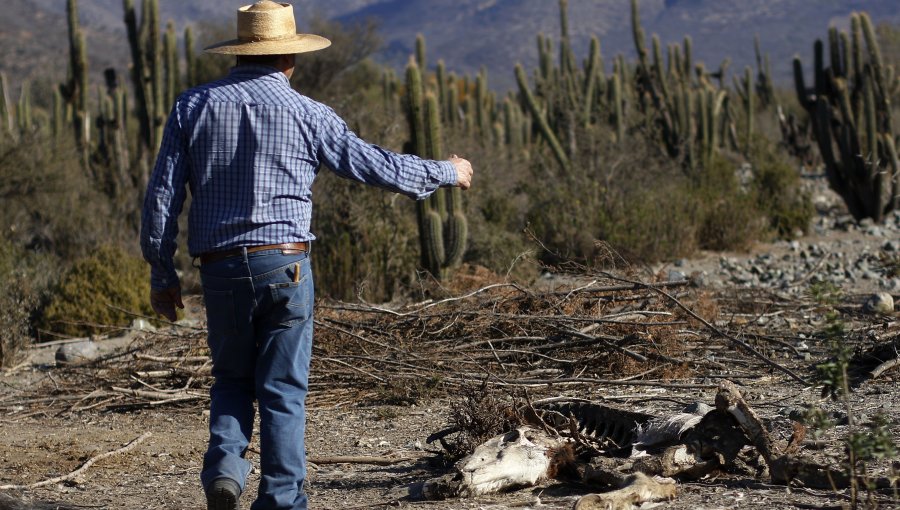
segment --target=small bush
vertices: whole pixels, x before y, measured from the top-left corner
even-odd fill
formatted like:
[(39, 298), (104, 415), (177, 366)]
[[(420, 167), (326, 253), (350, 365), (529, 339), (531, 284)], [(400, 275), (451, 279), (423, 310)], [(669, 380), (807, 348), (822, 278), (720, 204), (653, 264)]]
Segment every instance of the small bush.
[[(597, 153), (584, 154), (567, 175), (555, 176), (540, 175), (526, 184), (526, 192), (531, 202), (528, 213), (529, 224), (537, 237), (554, 255), (543, 258), (546, 263), (555, 264), (559, 258), (590, 264), (606, 257), (606, 250), (599, 250), (596, 241), (600, 240), (630, 261), (649, 261), (685, 256), (696, 248), (696, 205), (690, 198), (690, 185), (677, 163), (654, 152), (638, 134), (621, 145), (610, 143), (602, 131), (592, 134), (594, 143), (584, 145)], [(546, 174), (546, 167), (538, 164), (535, 171)]]
[(752, 193), (741, 187), (736, 174), (737, 165), (721, 156), (716, 156), (690, 191), (691, 197), (698, 206), (698, 243), (701, 248), (713, 250), (740, 250), (747, 249), (751, 243), (759, 238), (764, 229), (764, 220), (761, 213), (756, 206)]
[(782, 153), (778, 152), (768, 140), (758, 136), (754, 141), (751, 159), (753, 171), (753, 179), (752, 183), (756, 204), (760, 211), (768, 220), (768, 227), (773, 234), (780, 238), (790, 238), (807, 232), (814, 213), (814, 209), (808, 193), (801, 191), (801, 181), (799, 172)]
[(128, 326), (134, 318), (128, 312), (146, 315), (154, 315), (149, 302), (149, 268), (145, 262), (115, 247), (106, 246), (100, 248), (92, 255), (76, 261), (53, 290), (49, 303), (43, 312), (40, 322), (41, 328), (60, 334), (75, 336), (98, 334), (113, 329)]

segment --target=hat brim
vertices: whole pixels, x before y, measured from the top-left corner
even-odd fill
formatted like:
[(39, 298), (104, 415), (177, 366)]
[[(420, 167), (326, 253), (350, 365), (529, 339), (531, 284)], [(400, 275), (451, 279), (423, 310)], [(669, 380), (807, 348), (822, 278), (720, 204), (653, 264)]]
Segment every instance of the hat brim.
[(295, 36), (275, 40), (253, 41), (243, 41), (239, 39), (235, 39), (214, 44), (205, 48), (204, 52), (210, 53), (232, 55), (271, 55), (304, 53), (324, 49), (331, 45), (331, 41), (323, 37), (311, 34), (296, 34)]

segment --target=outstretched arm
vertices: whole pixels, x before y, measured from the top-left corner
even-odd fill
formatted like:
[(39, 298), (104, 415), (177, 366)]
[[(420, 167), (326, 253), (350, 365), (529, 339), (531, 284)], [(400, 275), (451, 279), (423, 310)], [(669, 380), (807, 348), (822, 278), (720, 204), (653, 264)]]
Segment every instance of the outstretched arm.
[(459, 186), (465, 190), (471, 185), (472, 169), (470, 162), (457, 157), (441, 161), (423, 159), (415, 155), (399, 154), (363, 141), (347, 127), (345, 122), (328, 107), (322, 106), (319, 115), (316, 136), (317, 151), (319, 160), (341, 176), (368, 184), (381, 187), (422, 200), (441, 186)]

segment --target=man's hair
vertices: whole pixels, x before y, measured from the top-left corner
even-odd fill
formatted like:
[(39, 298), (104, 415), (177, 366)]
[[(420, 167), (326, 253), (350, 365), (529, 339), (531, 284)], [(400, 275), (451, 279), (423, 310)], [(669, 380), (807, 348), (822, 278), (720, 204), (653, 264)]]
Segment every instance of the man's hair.
[(252, 65), (275, 66), (283, 55), (237, 55), (237, 65)]

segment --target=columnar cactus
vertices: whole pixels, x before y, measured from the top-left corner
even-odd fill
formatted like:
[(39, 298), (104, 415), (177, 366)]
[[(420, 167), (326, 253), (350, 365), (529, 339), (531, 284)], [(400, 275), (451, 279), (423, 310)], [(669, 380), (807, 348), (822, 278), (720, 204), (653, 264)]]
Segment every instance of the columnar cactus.
[(568, 157), (563, 150), (558, 138), (549, 124), (529, 87), (528, 81), (523, 68), (519, 63), (515, 68), (515, 73), (519, 89), (531, 114), (531, 116), (537, 124), (540, 133), (550, 148), (562, 171), (567, 171), (570, 165)]
[(197, 85), (197, 67), (195, 55), (195, 43), (192, 28), (189, 26), (184, 29), (184, 48), (186, 67), (186, 71), (184, 88), (190, 88)]
[(476, 76), (475, 91), (475, 114), (476, 124), (478, 128), (479, 135), (484, 142), (490, 137), (489, 110), (487, 88), (487, 72), (485, 68), (482, 68), (480, 73)]
[[(149, 74), (145, 60), (145, 52), (143, 38), (145, 31), (143, 27), (139, 28), (133, 0), (123, 0), (126, 27), (132, 59), (131, 77), (135, 94), (135, 105), (138, 118), (140, 145), (145, 148), (153, 147), (153, 135), (152, 120), (154, 116), (153, 95), (147, 79)], [(145, 7), (148, 0), (144, 0)]]
[[(826, 69), (824, 61), (824, 46), (821, 40), (814, 45), (815, 63), (815, 80), (813, 89), (808, 89), (804, 77), (802, 61), (798, 57), (794, 59), (795, 84), (799, 101), (809, 113), (825, 167), (830, 186), (842, 197), (852, 215), (857, 219), (870, 218), (880, 223), (886, 213), (900, 208), (900, 163), (897, 159), (895, 137), (892, 124), (890, 98), (892, 68), (884, 64), (870, 18), (865, 12), (851, 15), (851, 46), (848, 60), (846, 43), (833, 43), (830, 53), (831, 65)], [(846, 41), (848, 37), (831, 34), (830, 41)], [(863, 40), (867, 51), (863, 56)]]
[(163, 107), (167, 109), (174, 103), (176, 96), (181, 89), (180, 82), (180, 75), (178, 63), (177, 38), (174, 27), (174, 23), (170, 20), (167, 25), (163, 40), (164, 70), (165, 81), (164, 82)]
[(742, 82), (735, 77), (735, 88), (741, 99), (744, 108), (745, 126), (743, 141), (742, 146), (746, 154), (749, 154), (754, 130), (755, 99), (756, 93), (754, 92), (760, 88), (754, 86), (753, 77), (751, 68), (747, 65)]
[(7, 80), (5, 73), (0, 73), (0, 134), (8, 133), (13, 134), (13, 114), (9, 98)]
[(53, 139), (58, 140), (62, 136), (66, 119), (65, 118), (65, 103), (62, 94), (58, 88), (54, 89), (53, 102), (53, 107), (51, 121), (51, 132)]
[(163, 128), (168, 107), (164, 104), (165, 98), (163, 58), (160, 39), (161, 29), (158, 0), (144, 0), (144, 11), (142, 21), (142, 27), (145, 55), (145, 61), (149, 67), (150, 85), (153, 101), (152, 119), (153, 129), (153, 138), (151, 148), (155, 151), (161, 142)]
[[(422, 266), (438, 279), (445, 279), (451, 270), (459, 265), (466, 247), (467, 225), (459, 189), (455, 188), (450, 190), (440, 189), (427, 199), (416, 202), (417, 218), (419, 228)], [(413, 152), (419, 156), (431, 159), (443, 159), (441, 124), (440, 118), (442, 109), (435, 94), (431, 92), (425, 94), (420, 69), (415, 59), (410, 59), (406, 73), (407, 105)]]
[[(700, 166), (707, 166), (723, 139), (722, 133), (726, 131), (724, 110), (727, 103), (727, 94), (724, 83), (730, 61), (724, 59), (717, 72), (710, 74), (702, 63), (692, 64), (692, 40), (686, 36), (682, 47), (669, 46), (668, 52), (669, 62), (664, 64), (661, 43), (656, 35), (652, 35), (652, 54), (647, 50), (644, 31), (640, 23), (638, 0), (632, 0), (632, 31), (638, 57), (633, 80), (623, 78), (621, 93), (636, 92), (635, 104), (645, 114), (644, 118), (659, 126), (660, 142), (670, 157), (683, 162), (686, 172), (696, 172)], [(628, 71), (628, 67), (621, 58), (617, 68), (624, 73)], [(748, 126), (752, 131), (752, 111), (748, 116)], [(717, 78), (717, 84), (712, 81), (713, 77)]]
[(762, 55), (759, 36), (757, 34), (754, 41), (754, 46), (757, 65), (756, 88), (760, 108), (766, 108), (775, 101), (774, 93), (774, 86), (772, 78), (770, 59), (768, 54)]
[(67, 101), (71, 104), (73, 111), (73, 127), (76, 141), (86, 154), (89, 137), (88, 99), (89, 95), (88, 76), (88, 65), (86, 47), (83, 33), (80, 28), (78, 14), (77, 0), (67, 0), (67, 13), (70, 61), (69, 65), (70, 75), (68, 82), (63, 87)]
[(32, 105), (31, 101), (30, 86), (28, 82), (24, 82), (21, 87), (20, 95), (20, 99), (17, 105), (17, 114), (18, 128), (21, 133), (31, 133), (33, 126)]

